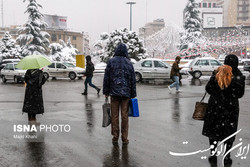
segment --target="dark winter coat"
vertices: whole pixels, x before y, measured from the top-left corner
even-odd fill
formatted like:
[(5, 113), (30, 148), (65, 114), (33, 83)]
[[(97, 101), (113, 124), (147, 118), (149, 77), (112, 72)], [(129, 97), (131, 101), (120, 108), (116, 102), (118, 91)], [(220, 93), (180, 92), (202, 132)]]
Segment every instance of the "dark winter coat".
[(86, 65), (86, 69), (85, 76), (88, 77), (93, 77), (93, 73), (95, 68), (94, 69), (94, 65), (91, 61), (87, 61)]
[(40, 114), (44, 113), (43, 99), (42, 92), (42, 86), (45, 82), (46, 80), (44, 76), (43, 77), (43, 72), (40, 70), (36, 69), (34, 70), (27, 70), (26, 74), (25, 75), (25, 81), (27, 85), (26, 86), (24, 103), (23, 108), (23, 112), (25, 112), (31, 114)]
[[(230, 85), (226, 88), (222, 90), (219, 86), (216, 79), (216, 72), (214, 72), (206, 86), (206, 91), (211, 95), (208, 102), (208, 109), (204, 119), (204, 124), (202, 134), (215, 140), (220, 141), (224, 139), (237, 131), (239, 112), (239, 103), (238, 99), (244, 95), (245, 87), (245, 78), (240, 71), (236, 65), (236, 69), (234, 66), (232, 73), (233, 73), (233, 78)], [(228, 141), (234, 142), (235, 136)]]
[(181, 76), (180, 73), (180, 69), (181, 69), (178, 64), (177, 62), (174, 62), (171, 69), (170, 78), (173, 78), (173, 76), (177, 76), (180, 77)]
[(135, 74), (133, 66), (128, 57), (127, 46), (123, 44), (119, 44), (117, 48), (114, 57), (109, 60), (106, 67), (105, 72), (103, 84), (103, 94), (105, 95), (116, 96), (132, 98), (136, 97), (136, 85)]

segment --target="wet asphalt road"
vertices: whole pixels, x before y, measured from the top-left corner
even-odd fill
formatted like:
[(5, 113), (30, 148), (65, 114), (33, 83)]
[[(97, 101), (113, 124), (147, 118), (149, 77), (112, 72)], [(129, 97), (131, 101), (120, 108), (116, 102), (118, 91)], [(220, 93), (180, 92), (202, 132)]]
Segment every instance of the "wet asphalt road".
[[(21, 124), (27, 124), (27, 115), (21, 112), (24, 95), (24, 86), (21, 84), (0, 84), (0, 166), (4, 167), (8, 166), (33, 167), (109, 167), (211, 167), (207, 159), (209, 152), (198, 153), (193, 155), (179, 157), (168, 154), (170, 151), (178, 153), (188, 153), (208, 148), (208, 139), (201, 135), (203, 122), (193, 120), (192, 117), (195, 102), (200, 100), (204, 93), (204, 87), (208, 80), (207, 76), (198, 80), (193, 80), (189, 77), (182, 80), (183, 84), (181, 88), (184, 92), (177, 94), (175, 93), (169, 94), (166, 83), (149, 81), (137, 84), (137, 89), (140, 112), (140, 118), (130, 118), (129, 123), (129, 138), (130, 142), (128, 146), (124, 147), (119, 139), (119, 147), (114, 147), (111, 142), (110, 126), (106, 128), (102, 128), (102, 105), (104, 102), (104, 95), (97, 96), (95, 89), (89, 88), (89, 95), (86, 97), (81, 95), (83, 88), (83, 80), (72, 81), (65, 79), (51, 80), (44, 85), (43, 91), (45, 110), (45, 114), (37, 117), (41, 125), (51, 125), (55, 124), (70, 125), (71, 129), (69, 133), (49, 132), (41, 132), (33, 133), (39, 138), (34, 140), (22, 139), (16, 139), (13, 135), (22, 133), (14, 132), (14, 125)], [(247, 73), (247, 80), (245, 96), (240, 101), (240, 110), (239, 129), (242, 129), (237, 138), (235, 145), (242, 141), (244, 146), (250, 145), (250, 129), (249, 125), (250, 117), (249, 111), (250, 103), (250, 78)], [(246, 155), (246, 159), (236, 158), (238, 148), (232, 152), (233, 160), (233, 167), (249, 167), (250, 161), (250, 153)], [(103, 74), (96, 74), (93, 79), (93, 83), (102, 88)], [(218, 156), (218, 167), (222, 166), (221, 162), (222, 157)], [(24, 134), (31, 134), (27, 132)]]

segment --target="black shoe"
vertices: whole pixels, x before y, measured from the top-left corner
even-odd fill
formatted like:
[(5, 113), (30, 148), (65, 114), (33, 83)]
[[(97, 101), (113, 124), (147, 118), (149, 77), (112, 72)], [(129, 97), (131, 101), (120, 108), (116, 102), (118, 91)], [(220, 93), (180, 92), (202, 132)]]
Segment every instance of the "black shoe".
[(119, 145), (118, 144), (118, 140), (112, 139), (112, 144), (115, 146)]
[(98, 96), (101, 89), (99, 88), (97, 88), (97, 92)]
[(83, 91), (82, 95), (87, 95), (87, 91), (85, 89), (84, 92)]
[(215, 164), (217, 163), (217, 156), (210, 156), (208, 159), (209, 162)]
[(118, 145), (118, 138), (117, 137), (113, 137), (112, 139), (112, 143), (114, 146)]
[(127, 141), (123, 141), (123, 144), (124, 146), (129, 144), (129, 140), (125, 140)]
[(232, 159), (230, 157), (226, 156), (224, 160), (224, 165), (231, 165), (232, 163)]

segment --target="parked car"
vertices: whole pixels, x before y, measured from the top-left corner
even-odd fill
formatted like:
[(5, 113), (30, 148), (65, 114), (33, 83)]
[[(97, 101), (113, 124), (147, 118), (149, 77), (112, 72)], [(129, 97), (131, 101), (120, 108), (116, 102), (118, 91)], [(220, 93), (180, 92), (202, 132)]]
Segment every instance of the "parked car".
[(247, 61), (244, 61), (243, 68), (244, 71), (246, 71), (250, 72), (250, 59), (249, 61), (245, 60)]
[(104, 73), (106, 68), (107, 64), (103, 62), (101, 62), (97, 64), (96, 63), (94, 73)]
[(218, 67), (222, 65), (222, 63), (216, 59), (211, 57), (204, 57), (200, 58), (197, 58), (195, 59), (190, 63), (189, 70), (188, 72), (196, 79), (200, 78), (202, 76), (208, 76), (212, 75), (212, 72), (218, 68)]
[(163, 62), (162, 60), (158, 59), (149, 58), (147, 59), (143, 59), (138, 62), (134, 64), (134, 68), (136, 77), (136, 81), (139, 81), (145, 79), (170, 79), (171, 65), (168, 64)]
[(180, 70), (180, 74), (183, 75), (188, 75), (189, 74), (188, 70), (189, 72), (189, 67), (192, 61), (193, 60), (186, 62), (188, 63), (183, 64), (179, 64), (179, 67), (183, 68)]
[(23, 70), (16, 68), (17, 63), (7, 63), (3, 69), (1, 70), (1, 74), (2, 82), (5, 83), (8, 81), (6, 80), (12, 80), (16, 83), (19, 83), (21, 81), (23, 82), (24, 81), (24, 77), (26, 70)]
[(85, 73), (85, 69), (78, 67), (76, 67), (73, 63), (65, 62), (53, 62), (52, 64), (48, 66), (43, 68), (44, 76), (48, 79), (49, 77), (56, 78), (71, 78), (69, 79), (74, 80), (77, 76), (80, 79), (83, 75)]
[(2, 62), (0, 64), (0, 70), (4, 68), (7, 63), (17, 63), (21, 60), (19, 59), (6, 59), (2, 60)]

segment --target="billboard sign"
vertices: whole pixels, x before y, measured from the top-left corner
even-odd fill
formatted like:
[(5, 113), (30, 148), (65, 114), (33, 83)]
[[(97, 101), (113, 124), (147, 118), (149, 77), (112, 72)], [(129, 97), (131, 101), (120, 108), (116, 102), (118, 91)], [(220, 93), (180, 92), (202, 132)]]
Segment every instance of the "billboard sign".
[(44, 17), (44, 21), (48, 24), (48, 28), (59, 29), (67, 29), (67, 18), (66, 16), (50, 15), (46, 15), (45, 13)]
[(222, 13), (214, 14), (216, 13), (203, 13), (203, 27), (206, 28), (211, 28), (222, 27), (223, 25), (223, 17)]

